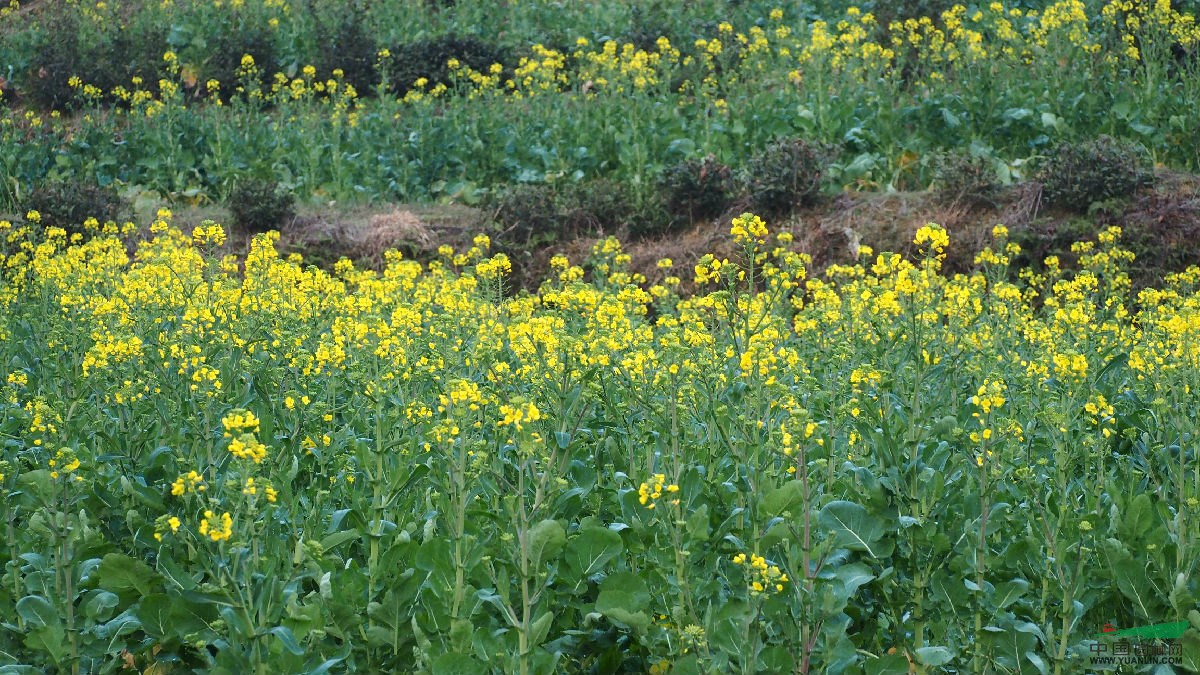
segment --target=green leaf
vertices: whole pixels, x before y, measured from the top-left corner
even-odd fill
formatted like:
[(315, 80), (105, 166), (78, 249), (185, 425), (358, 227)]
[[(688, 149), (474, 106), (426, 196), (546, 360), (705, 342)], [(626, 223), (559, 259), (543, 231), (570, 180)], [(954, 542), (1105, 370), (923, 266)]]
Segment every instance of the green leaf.
[(893, 551), (893, 543), (879, 541), (884, 532), (884, 526), (880, 519), (873, 516), (861, 505), (847, 501), (834, 501), (822, 508), (818, 516), (819, 525), (833, 534), (834, 544), (852, 550), (863, 551), (877, 559), (885, 557)]
[(582, 581), (602, 571), (607, 564), (623, 551), (622, 537), (616, 532), (604, 527), (590, 526), (582, 530), (567, 544), (563, 559), (571, 571), (574, 581)]
[(1154, 523), (1154, 508), (1149, 494), (1143, 492), (1138, 494), (1125, 506), (1124, 511), (1120, 514), (1119, 531), (1123, 541), (1130, 542), (1141, 540), (1151, 529)]
[(1033, 651), (1027, 651), (1024, 656), (1036, 667), (1041, 675), (1046, 675), (1049, 671), (1049, 666), (1042, 657)]
[(565, 547), (566, 541), (566, 533), (562, 524), (555, 520), (546, 519), (531, 527), (528, 534), (531, 560), (535, 566), (540, 567), (559, 555)]
[(55, 664), (61, 664), (69, 654), (69, 648), (66, 633), (62, 626), (58, 623), (51, 625), (44, 625), (30, 632), (25, 638), (24, 643), (29, 648), (47, 653)]
[(1001, 583), (996, 586), (993, 593), (992, 598), (994, 605), (997, 609), (1004, 609), (1021, 597), (1029, 588), (1029, 583), (1023, 579), (1017, 578), (1007, 582)]
[(305, 651), (299, 644), (291, 630), (283, 626), (277, 626), (270, 629), (268, 633), (277, 637), (285, 650), (291, 654), (298, 656), (304, 655)]
[(907, 675), (910, 671), (908, 659), (902, 654), (892, 654), (865, 661), (863, 665), (867, 675)]
[(1200, 631), (1194, 630), (1189, 630), (1180, 638), (1182, 651), (1182, 665), (1185, 670), (1189, 672), (1200, 672)]
[(108, 591), (98, 590), (92, 593), (90, 598), (85, 603), (83, 608), (85, 616), (95, 621), (104, 621), (111, 617), (113, 611), (119, 604), (119, 599), (117, 595)]
[(861, 586), (873, 580), (875, 576), (867, 566), (861, 563), (854, 563), (838, 567), (834, 575), (840, 583), (831, 590), (843, 604), (852, 597)]
[(608, 577), (601, 585), (601, 589), (596, 602), (596, 611), (611, 619), (625, 624), (642, 631), (649, 625), (650, 617), (643, 611), (650, 600), (650, 596), (645, 583), (639, 576), (629, 572), (622, 572)]
[(529, 644), (536, 646), (540, 645), (546, 640), (554, 618), (554, 612), (550, 611), (546, 611), (541, 616), (536, 619), (530, 627)]
[(1135, 610), (1142, 619), (1151, 620), (1161, 615), (1157, 612), (1157, 595), (1151, 587), (1146, 574), (1145, 566), (1136, 562), (1126, 547), (1115, 539), (1108, 539), (1103, 546), (1109, 562), (1110, 570), (1120, 592), (1133, 602)]
[(44, 626), (57, 625), (61, 623), (58, 614), (47, 599), (42, 596), (31, 596), (22, 597), (16, 604), (16, 610), (19, 616), (27, 622), (32, 628), (39, 628)]
[(99, 586), (104, 589), (118, 593), (133, 591), (138, 595), (148, 595), (156, 591), (160, 585), (161, 578), (155, 570), (145, 563), (134, 558), (120, 554), (111, 553), (104, 556), (98, 570)]
[(690, 515), (686, 520), (686, 531), (693, 540), (705, 541), (709, 538), (710, 524), (709, 512), (707, 504), (703, 504)]
[(483, 665), (470, 656), (464, 654), (451, 652), (443, 654), (434, 659), (432, 665), (432, 675), (475, 675), (481, 672), (485, 672)]
[(768, 492), (763, 496), (762, 505), (763, 513), (768, 516), (779, 516), (792, 511), (803, 502), (802, 481), (796, 480), (791, 480)]
[(939, 666), (944, 665), (953, 660), (954, 654), (949, 648), (941, 646), (930, 646), (916, 649), (917, 660), (922, 664), (928, 666)]

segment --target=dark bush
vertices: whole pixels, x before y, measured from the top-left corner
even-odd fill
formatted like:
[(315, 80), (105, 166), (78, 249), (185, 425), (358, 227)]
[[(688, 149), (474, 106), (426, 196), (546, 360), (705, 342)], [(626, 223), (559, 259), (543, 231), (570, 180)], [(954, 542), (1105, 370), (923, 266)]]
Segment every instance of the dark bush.
[(1107, 136), (1102, 136), (1097, 139), (1080, 143), (1062, 142), (1054, 149), (1044, 163), (1037, 177), (1043, 185), (1043, 195), (1048, 204), (1083, 214), (1094, 204), (1111, 200), (1132, 197), (1138, 189), (1153, 184), (1153, 171), (1151, 162), (1144, 148), (1130, 142), (1117, 140)]
[(242, 231), (257, 233), (280, 228), (294, 217), (294, 194), (281, 188), (277, 181), (257, 178), (244, 178), (236, 184), (227, 200), (227, 205), (231, 213), (233, 225)]
[(967, 150), (957, 150), (936, 155), (933, 160), (934, 188), (939, 201), (949, 204), (960, 204), (970, 207), (994, 206), (1002, 187), (997, 172), (994, 160), (989, 156), (977, 154)]
[(367, 95), (380, 80), (376, 67), (377, 47), (365, 23), (365, 13), (349, 3), (340, 6), (338, 13), (323, 23), (318, 32), (328, 40), (321, 47), (315, 64), (320, 75), (327, 76), (336, 69), (343, 71), (343, 80), (353, 86), (360, 95)]
[(699, 220), (715, 218), (728, 209), (736, 192), (736, 186), (733, 174), (729, 167), (716, 160), (714, 156), (684, 160), (673, 165), (664, 172), (659, 184), (667, 212), (677, 224), (686, 225)]
[(24, 89), (33, 103), (43, 108), (61, 110), (69, 107), (77, 94), (68, 84), (72, 77), (78, 77), (82, 83), (97, 86), (109, 97), (112, 89), (117, 86), (132, 88), (132, 79), (139, 76), (147, 83), (156, 82), (162, 72), (162, 55), (166, 48), (166, 28), (154, 22), (149, 12), (136, 14), (129, 18), (126, 31), (117, 25), (82, 26), (77, 8), (64, 3), (49, 6), (41, 19), (43, 32), (33, 49), (30, 71), (24, 81)]
[(635, 235), (645, 234), (661, 224), (661, 213), (654, 205), (641, 202), (626, 184), (608, 179), (593, 179), (556, 186), (540, 184), (512, 186), (500, 192), (494, 205), (496, 221), (503, 227), (502, 239), (510, 245), (521, 247), (556, 241), (562, 241), (599, 231), (613, 232), (626, 228)]
[(484, 72), (494, 63), (506, 64), (512, 62), (508, 51), (498, 45), (486, 42), (474, 36), (459, 36), (450, 34), (390, 48), (391, 57), (388, 67), (388, 75), (393, 91), (401, 96), (412, 89), (417, 78), (426, 78), (430, 87), (440, 83), (451, 85), (451, 73), (447, 63), (450, 59), (457, 59), (463, 66)]
[(560, 239), (565, 229), (558, 196), (553, 187), (545, 184), (521, 184), (506, 188), (499, 192), (494, 206), (496, 219), (503, 229), (500, 239), (513, 246), (526, 246)]
[(565, 185), (559, 192), (559, 204), (568, 235), (575, 235), (603, 230), (612, 232), (624, 227), (636, 228), (640, 219), (639, 202), (626, 184), (608, 179), (594, 179)]
[(213, 78), (220, 83), (220, 93), (223, 98), (231, 98), (239, 84), (239, 71), (244, 55), (249, 55), (253, 58), (257, 75), (255, 79), (260, 86), (268, 82), (281, 67), (272, 36), (267, 27), (247, 21), (244, 25), (234, 17), (226, 17), (225, 21), (213, 23), (217, 29), (206, 37), (205, 57), (198, 82), (203, 83)]
[(95, 218), (99, 223), (124, 220), (129, 214), (129, 205), (112, 186), (102, 186), (93, 181), (81, 179), (68, 179), (48, 181), (35, 188), (21, 204), (21, 211), (35, 210), (39, 212), (42, 225), (62, 228), (71, 233), (84, 233), (83, 223), (89, 218)]
[(789, 215), (797, 207), (816, 205), (821, 199), (822, 177), (832, 151), (825, 146), (800, 139), (783, 139), (771, 143), (749, 160), (745, 168), (746, 176), (746, 190), (751, 209), (756, 213), (765, 217), (776, 217)]

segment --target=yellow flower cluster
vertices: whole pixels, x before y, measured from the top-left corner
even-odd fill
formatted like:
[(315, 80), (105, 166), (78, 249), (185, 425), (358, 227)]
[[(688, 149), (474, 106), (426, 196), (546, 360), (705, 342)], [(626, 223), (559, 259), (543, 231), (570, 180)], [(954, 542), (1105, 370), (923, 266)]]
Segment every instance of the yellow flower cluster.
[(736, 243), (743, 245), (757, 244), (764, 245), (768, 231), (766, 224), (760, 217), (751, 213), (745, 213), (732, 220), (730, 232)]
[(260, 426), (260, 421), (254, 412), (242, 409), (235, 409), (222, 418), (222, 423), (224, 430), (224, 436), (228, 438), (245, 433), (258, 433)]
[(750, 579), (750, 587), (751, 595), (755, 596), (767, 593), (776, 593), (781, 592), (785, 589), (785, 585), (789, 580), (788, 576), (778, 566), (768, 563), (764, 557), (752, 553), (749, 557), (742, 553), (734, 555), (732, 561), (735, 565), (746, 566)]
[(242, 489), (242, 494), (253, 497), (257, 496), (261, 492), (269, 503), (277, 503), (278, 492), (269, 482), (260, 480), (252, 476), (245, 479)]
[(978, 389), (975, 395), (970, 398), (970, 403), (980, 409), (972, 414), (976, 417), (989, 414), (1003, 406), (1006, 401), (1005, 394), (1007, 387), (1003, 380), (985, 379)]
[[(650, 481), (641, 483), (638, 490), (639, 496), (639, 503), (645, 506), (649, 509), (654, 509), (656, 505), (656, 500), (662, 497), (663, 493), (674, 494), (680, 490), (679, 486), (675, 484), (667, 484), (666, 479), (664, 474), (654, 474)], [(679, 503), (677, 498), (670, 503), (676, 505)]]
[(171, 493), (174, 496), (182, 496), (192, 493), (204, 492), (207, 488), (203, 476), (194, 470), (190, 470), (187, 474), (180, 474), (172, 484)]
[(918, 229), (914, 237), (914, 243), (923, 250), (927, 246), (934, 252), (939, 255), (944, 253), (945, 249), (949, 244), (949, 237), (947, 232), (941, 226), (934, 223), (929, 223)]
[(542, 418), (541, 412), (533, 402), (510, 405), (506, 404), (500, 406), (500, 411), (503, 417), (498, 423), (499, 427), (512, 426), (516, 431), (521, 431), (526, 423), (535, 422)]
[(244, 433), (232, 439), (229, 444), (228, 449), (233, 456), (239, 459), (247, 459), (252, 461), (256, 464), (260, 464), (266, 457), (268, 448), (258, 440), (254, 434), (250, 433)]
[(193, 242), (198, 245), (207, 245), (220, 246), (224, 244), (226, 240), (226, 235), (223, 227), (212, 221), (205, 221), (201, 225), (196, 227), (192, 232)]
[(177, 534), (182, 525), (182, 521), (176, 516), (171, 516), (161, 516), (156, 521), (156, 530), (153, 536), (158, 541), (163, 541), (165, 533)]
[(228, 512), (222, 513), (220, 517), (216, 516), (214, 512), (210, 510), (206, 510), (198, 528), (198, 532), (202, 536), (208, 537), (211, 541), (216, 542), (226, 541), (232, 536), (233, 522), (232, 515)]
[(65, 473), (76, 481), (82, 481), (83, 477), (76, 475), (72, 475), (80, 468), (81, 463), (76, 454), (74, 449), (69, 447), (62, 447), (56, 453), (53, 458), (46, 462), (51, 470), (49, 475), (53, 479), (57, 479)]

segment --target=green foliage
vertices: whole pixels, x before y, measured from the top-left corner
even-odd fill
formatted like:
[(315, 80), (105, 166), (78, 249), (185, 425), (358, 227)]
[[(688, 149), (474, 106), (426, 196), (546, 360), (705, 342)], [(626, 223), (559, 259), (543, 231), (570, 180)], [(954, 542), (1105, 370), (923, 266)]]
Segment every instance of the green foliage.
[(109, 221), (118, 222), (129, 216), (129, 205), (112, 185), (102, 186), (94, 182), (73, 178), (43, 183), (26, 197), (22, 205), (22, 211), (34, 210), (40, 212), (42, 225), (62, 228), (71, 233), (84, 232), (83, 223), (93, 217), (101, 224)]
[(1046, 159), (1038, 176), (1044, 187), (1044, 197), (1049, 204), (1068, 209), (1077, 213), (1086, 213), (1093, 204), (1115, 199), (1126, 199), (1133, 196), (1138, 189), (1151, 185), (1154, 179), (1153, 168), (1146, 150), (1140, 145), (1106, 136), (1079, 143), (1061, 142)]
[(284, 226), (294, 215), (295, 196), (274, 180), (248, 177), (240, 180), (235, 184), (227, 200), (227, 205), (231, 213), (234, 226), (245, 232), (263, 232)]
[(822, 177), (831, 158), (831, 148), (799, 138), (775, 140), (750, 158), (745, 167), (745, 181), (748, 200), (753, 210), (776, 217), (788, 215), (796, 208), (815, 205), (822, 197)]

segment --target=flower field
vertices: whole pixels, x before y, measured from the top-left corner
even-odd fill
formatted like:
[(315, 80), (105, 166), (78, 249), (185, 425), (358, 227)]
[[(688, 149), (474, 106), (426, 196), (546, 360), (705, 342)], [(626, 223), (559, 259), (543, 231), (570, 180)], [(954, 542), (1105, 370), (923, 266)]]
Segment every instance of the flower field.
[(47, 180), (78, 178), (197, 203), (220, 202), (244, 175), (271, 175), (303, 197), (344, 202), (444, 199), (476, 204), (505, 184), (572, 184), (603, 177), (617, 181), (643, 202), (671, 163), (709, 154), (736, 168), (774, 138), (799, 136), (833, 145), (837, 152), (826, 178), (830, 188), (924, 190), (933, 180), (933, 158), (941, 151), (962, 148), (989, 159), (1004, 182), (1018, 182), (1055, 143), (1109, 135), (1143, 144), (1158, 165), (1200, 170), (1197, 57), (1200, 41), (1194, 2), (1131, 0), (953, 4), (940, 0), (804, 6), (762, 2), (610, 2), (405, 0), (342, 2), (263, 0), (123, 0), (20, 3), (10, 0), (0, 30), (0, 209), (23, 213), (22, 198)]
[[(29, 219), (0, 222), (0, 442), (0, 526), (6, 529), (0, 590), (0, 673), (897, 673), (1090, 673), (1106, 628), (1182, 622), (1177, 672), (1196, 672), (1200, 658), (1200, 474), (1194, 413), (1200, 403), (1200, 273), (1195, 268), (1132, 296), (1117, 228), (1075, 245), (1081, 269), (1008, 274), (1017, 247), (1000, 226), (972, 275), (943, 275), (940, 261), (954, 242), (935, 224), (917, 231), (918, 260), (859, 249), (859, 262), (811, 279), (790, 235), (747, 213), (731, 224), (737, 254), (682, 269), (663, 259), (654, 279), (632, 274), (618, 240), (602, 240), (586, 260), (554, 259), (554, 274), (535, 293), (506, 294), (507, 257), (491, 253), (487, 236), (423, 264), (392, 253), (379, 273), (340, 263), (331, 274), (276, 255), (271, 233), (256, 238), (245, 258), (227, 254), (224, 229), (212, 222), (184, 233), (165, 210), (145, 229), (91, 223), (87, 241)], [(685, 278), (700, 289), (687, 297), (676, 291)]]

